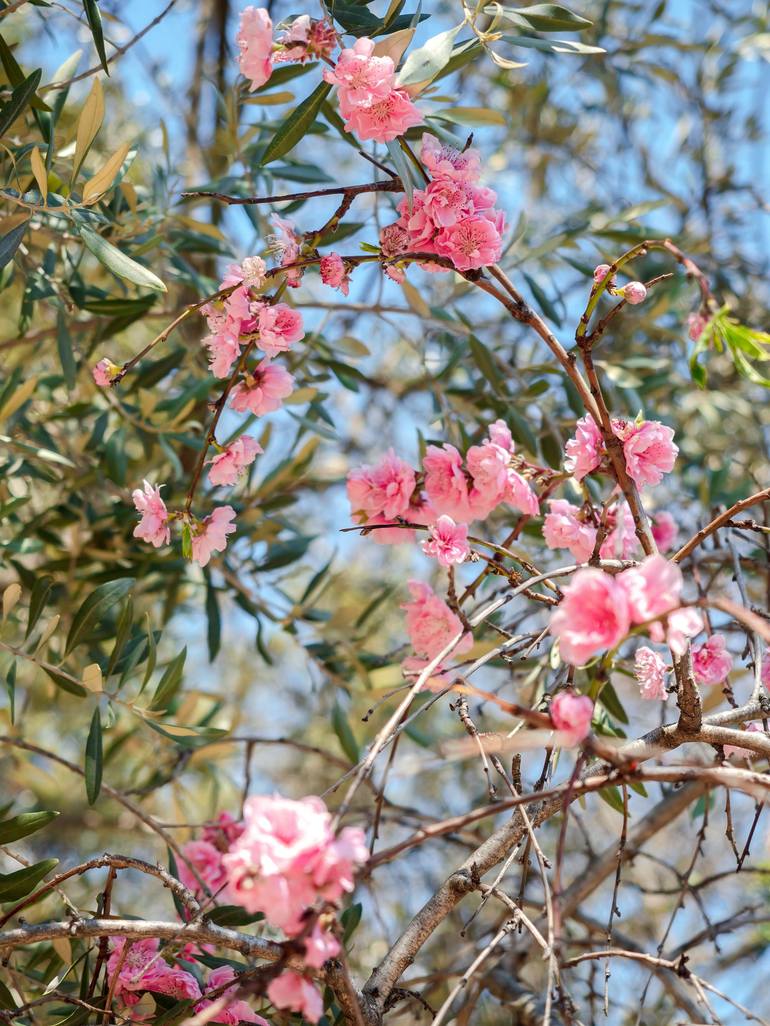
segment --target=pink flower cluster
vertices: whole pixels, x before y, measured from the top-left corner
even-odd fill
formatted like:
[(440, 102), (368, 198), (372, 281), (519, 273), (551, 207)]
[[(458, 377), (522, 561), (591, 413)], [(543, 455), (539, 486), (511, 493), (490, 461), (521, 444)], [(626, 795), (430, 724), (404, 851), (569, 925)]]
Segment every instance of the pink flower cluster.
[[(429, 527), (430, 534), (422, 549), (445, 566), (461, 562), (471, 554), (467, 540), (467, 524), (476, 519), (486, 518), (499, 505), (505, 503), (528, 515), (535, 515), (539, 509), (538, 499), (525, 475), (535, 470), (516, 454), (510, 431), (501, 419), (490, 425), (488, 436), (481, 443), (468, 449), (465, 459), (453, 445), (428, 446), (423, 460), (422, 489), (417, 472), (390, 450), (378, 465), (356, 468), (348, 474), (347, 491), (353, 520), (369, 527), (396, 525), (401, 521)], [(384, 543), (414, 541), (415, 532), (397, 527), (392, 530), (374, 530), (375, 540)]]
[(559, 639), (560, 654), (567, 663), (581, 665), (598, 653), (614, 648), (625, 638), (633, 625), (643, 625), (654, 642), (666, 642), (676, 656), (683, 655), (688, 639), (702, 630), (703, 622), (700, 613), (691, 608), (681, 606), (682, 575), (680, 568), (659, 555), (646, 557), (642, 563), (615, 576), (593, 568), (579, 570), (564, 591), (564, 597), (551, 616), (549, 631)]
[(349, 274), (345, 263), (340, 255), (336, 253), (332, 253), (321, 258), (319, 266), (320, 275), (323, 283), (338, 290), (346, 297), (349, 293)]
[[(544, 518), (543, 535), (547, 546), (552, 549), (563, 548), (569, 550), (578, 562), (585, 562), (590, 559), (596, 547), (598, 528), (594, 522), (595, 514), (592, 508), (578, 507), (563, 499), (549, 501), (549, 511)], [(626, 503), (622, 502), (610, 507), (606, 515), (607, 533), (599, 549), (601, 559), (629, 559), (638, 546), (633, 517)]]
[(574, 747), (586, 738), (590, 731), (593, 714), (594, 704), (588, 696), (578, 695), (570, 691), (562, 691), (555, 695), (551, 702), (549, 711), (554, 728), (560, 732), (559, 744), (564, 747)]
[(218, 507), (202, 521), (198, 521), (193, 525), (192, 546), (192, 558), (204, 567), (208, 564), (213, 553), (224, 551), (227, 545), (227, 537), (236, 531), (236, 527), (233, 521), (235, 517), (235, 511), (230, 505)]
[[(459, 618), (428, 584), (412, 579), (407, 585), (413, 599), (400, 607), (406, 612), (406, 628), (416, 657), (409, 657), (402, 665), (407, 672), (419, 671), (434, 660), (463, 629)], [(467, 632), (461, 636), (451, 655), (458, 656), (468, 652), (474, 643), (471, 634)], [(436, 669), (437, 675), (443, 667), (443, 661)]]
[[(505, 221), (503, 212), (495, 208), (496, 196), (495, 191), (478, 185), (480, 159), (474, 150), (462, 152), (441, 144), (432, 135), (424, 134), (420, 156), (432, 177), (425, 189), (415, 189), (411, 202), (405, 197), (399, 204), (400, 219), (382, 230), (380, 241), (385, 256), (397, 258), (400, 253), (412, 252), (431, 253), (447, 259), (459, 271), (469, 271), (494, 263), (500, 258)], [(444, 270), (443, 265), (428, 261), (425, 265), (429, 270)]]
[[(622, 441), (626, 467), (630, 478), (640, 487), (659, 484), (663, 476), (672, 470), (679, 450), (673, 441), (674, 431), (657, 421), (630, 422), (617, 419), (612, 421), (613, 433)], [(600, 429), (589, 413), (577, 422), (575, 436), (566, 443), (565, 469), (579, 481), (604, 464), (606, 454)]]
[(134, 536), (153, 545), (157, 548), (170, 542), (169, 512), (159, 492), (162, 486), (154, 487), (145, 480), (143, 484), (143, 489), (135, 489), (131, 495), (136, 509), (141, 515), (140, 523), (134, 529)]
[(723, 683), (727, 678), (732, 668), (732, 656), (726, 648), (726, 638), (720, 634), (713, 634), (702, 644), (692, 648), (692, 656), (693, 672), (698, 683), (702, 685), (717, 685)]
[(374, 41), (366, 37), (358, 38), (352, 48), (343, 49), (334, 68), (324, 69), (324, 79), (337, 87), (340, 113), (345, 123), (345, 130), (356, 135), (361, 140), (372, 140), (383, 143), (391, 141), (423, 121), (422, 115), (412, 101), (407, 91), (396, 87), (394, 63), (390, 56), (376, 56)]
[(239, 51), (238, 60), (240, 72), (250, 83), (249, 88), (251, 92), (264, 85), (270, 79), (274, 63), (297, 61), (303, 64), (310, 59), (326, 59), (337, 44), (337, 36), (331, 24), (302, 15), (294, 19), (288, 27), (273, 41), (273, 24), (267, 9), (248, 6), (241, 14), (236, 41)]

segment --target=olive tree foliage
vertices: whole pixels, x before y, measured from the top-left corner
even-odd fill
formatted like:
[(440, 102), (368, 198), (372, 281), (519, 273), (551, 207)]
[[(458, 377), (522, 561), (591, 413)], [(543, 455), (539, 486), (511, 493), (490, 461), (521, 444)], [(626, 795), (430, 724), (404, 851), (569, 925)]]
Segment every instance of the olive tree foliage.
[[(337, 928), (345, 955), (319, 970), (328, 1024), (418, 1020), (484, 1023), (766, 1022), (770, 1008), (755, 968), (766, 953), (768, 913), (764, 850), (767, 735), (740, 733), (752, 762), (725, 759), (726, 734), (769, 712), (757, 664), (770, 632), (768, 621), (768, 213), (766, 196), (768, 19), (760, 4), (610, 0), (561, 5), (331, 3), (307, 13), (330, 19), (343, 41), (393, 38), (393, 54), (426, 70), (418, 102), (426, 122), (387, 147), (350, 136), (316, 63), (282, 65), (253, 93), (237, 72), (233, 43), (239, 10), (224, 0), (195, 4), (6, 3), (1, 7), (0, 454), (1, 727), (0, 1015), (19, 1023), (123, 1021), (104, 967), (110, 915), (139, 936), (159, 936), (172, 959), (189, 940), (206, 946), (199, 965), (233, 964), (256, 1011), (284, 1022), (265, 997), (267, 979), (297, 952), (216, 896), (192, 919), (176, 880), (184, 844), (224, 809), (237, 817), (248, 793), (321, 794), (343, 823), (365, 828), (372, 853)], [(734, 653), (730, 682), (699, 692), (684, 672), (667, 704), (640, 702), (631, 652), (575, 670), (564, 665), (544, 629), (561, 589), (524, 583), (569, 562), (543, 545), (542, 520), (501, 508), (479, 528), (478, 560), (448, 576), (412, 545), (381, 546), (350, 523), (344, 477), (392, 448), (416, 465), (430, 443), (469, 448), (498, 417), (510, 426), (519, 454), (542, 471), (542, 505), (563, 476), (564, 444), (585, 412), (582, 373), (613, 417), (659, 419), (674, 428), (680, 457), (647, 509), (673, 513), (687, 585)], [(265, 451), (226, 500), (199, 479), (214, 422), (222, 442), (241, 431), (207, 365), (201, 305), (217, 294), (225, 265), (268, 250), (272, 212), (294, 219), (306, 239), (308, 272), (288, 301), (303, 312), (306, 335), (284, 358), (297, 386), (283, 409), (246, 424)], [(472, 138), (508, 223), (499, 272), (431, 274), (407, 260), (403, 285), (384, 276), (377, 240), (400, 200), (424, 184), (415, 157), (424, 129), (462, 150)], [(473, 647), (458, 664), (455, 692), (404, 685), (406, 580), (430, 580), (473, 627)], [(224, 500), (235, 508), (237, 532), (204, 569), (189, 560), (187, 537), (157, 549), (136, 539), (132, 494), (144, 479), (164, 484), (163, 499), (203, 517)], [(566, 681), (596, 701), (591, 741), (570, 753), (544, 742), (549, 695)], [(648, 284), (643, 305), (620, 304), (591, 279), (601, 262)], [(321, 285), (313, 261), (333, 249), (350, 259), (350, 296)], [(141, 1006), (152, 1022), (180, 1022), (194, 1014), (189, 1003), (159, 997)], [(193, 70), (165, 69), (151, 40), (184, 50)], [(90, 371), (105, 356), (122, 370), (113, 388), (97, 388)], [(130, 84), (144, 73), (153, 110), (132, 104)], [(589, 483), (586, 497), (601, 506), (622, 476), (605, 488)], [(700, 310), (709, 327), (693, 341), (686, 320)], [(303, 12), (275, 3), (273, 22)]]

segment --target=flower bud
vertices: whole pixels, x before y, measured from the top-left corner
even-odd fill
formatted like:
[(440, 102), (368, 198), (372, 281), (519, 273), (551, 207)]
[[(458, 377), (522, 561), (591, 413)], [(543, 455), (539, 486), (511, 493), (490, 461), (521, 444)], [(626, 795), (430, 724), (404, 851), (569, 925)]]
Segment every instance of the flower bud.
[(625, 285), (621, 291), (622, 294), (627, 303), (634, 305), (642, 303), (647, 298), (647, 289), (643, 283), (636, 281), (632, 281)]
[(687, 321), (689, 338), (696, 343), (709, 323), (709, 319), (699, 311), (690, 314)]
[(607, 276), (610, 271), (610, 265), (606, 264), (600, 264), (594, 269), (593, 276), (593, 280), (597, 283), (602, 282)]
[(111, 386), (115, 378), (120, 371), (120, 367), (106, 358), (102, 358), (92, 369), (92, 376), (96, 384), (101, 388), (107, 388)]

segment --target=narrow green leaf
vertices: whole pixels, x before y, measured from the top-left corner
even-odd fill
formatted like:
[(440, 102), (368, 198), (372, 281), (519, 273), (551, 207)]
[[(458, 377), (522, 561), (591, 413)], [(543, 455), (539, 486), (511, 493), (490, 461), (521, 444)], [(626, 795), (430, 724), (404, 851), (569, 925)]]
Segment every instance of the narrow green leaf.
[(469, 336), (469, 347), (474, 360), (485, 379), (491, 384), (494, 390), (499, 394), (505, 392), (503, 378), (488, 348), (475, 336)]
[(85, 750), (85, 765), (84, 763), (86, 792), (89, 805), (94, 805), (100, 792), (102, 780), (103, 754), (103, 749), (101, 721), (98, 707), (94, 712), (91, 722)]
[(84, 638), (91, 629), (111, 607), (120, 601), (131, 589), (136, 581), (132, 578), (122, 578), (115, 581), (107, 582), (97, 587), (82, 604), (74, 616), (67, 638), (65, 649), (65, 655), (69, 654)]
[(28, 221), (25, 221), (13, 228), (0, 239), (0, 269), (6, 266), (13, 257), (21, 242), (27, 230), (28, 225)]
[(260, 912), (256, 913), (249, 913), (242, 907), (235, 905), (222, 905), (205, 913), (205, 921), (224, 927), (235, 928), (246, 926), (264, 920), (264, 914)]
[(16, 674), (17, 670), (15, 658), (11, 663), (6, 675), (6, 688), (9, 700), (10, 718), (12, 725), (15, 721), (15, 694)]
[(213, 662), (219, 652), (221, 640), (221, 619), (216, 590), (208, 578), (207, 585), (205, 606), (207, 619), (207, 637), (209, 657), (209, 662)]
[(154, 633), (152, 629), (151, 622), (148, 614), (146, 614), (147, 624), (147, 636), (148, 650), (147, 663), (143, 680), (139, 692), (141, 694), (147, 685), (155, 669), (157, 656), (157, 652)]
[(0, 1008), (1, 1008), (13, 1011), (17, 1008), (16, 1002), (7, 986), (0, 979)]
[(359, 747), (349, 723), (348, 719), (344, 711), (338, 703), (335, 703), (332, 714), (332, 726), (343, 751), (353, 765), (357, 764), (359, 760)]
[(177, 656), (167, 665), (155, 691), (149, 708), (154, 711), (165, 709), (178, 690), (182, 677), (187, 651), (186, 645)]
[(37, 69), (20, 84), (15, 87), (9, 99), (0, 109), (0, 136), (4, 136), (15, 120), (22, 112), (36, 92), (42, 76), (42, 69)]
[(37, 885), (58, 863), (59, 859), (48, 859), (8, 874), (0, 874), (0, 899), (2, 903), (21, 900), (34, 890)]
[(77, 368), (72, 347), (72, 342), (63, 313), (61, 310), (57, 316), (57, 348), (64, 378), (68, 389), (73, 389), (75, 384)]
[(343, 911), (341, 917), (341, 921), (343, 928), (343, 942), (346, 946), (360, 922), (362, 917), (362, 903), (358, 902)]
[(495, 4), (485, 8), (485, 13), (493, 16), (498, 15), (515, 24), (523, 25), (536, 31), (548, 32), (555, 31), (580, 31), (592, 25), (591, 21), (574, 13), (562, 5), (553, 3), (536, 4), (523, 8), (501, 7)]
[(455, 27), (438, 34), (430, 39), (421, 47), (410, 53), (396, 78), (398, 86), (412, 85), (431, 82), (449, 62), (452, 57), (454, 41), (464, 22)]
[(114, 671), (120, 657), (130, 636), (133, 623), (133, 601), (130, 594), (125, 599), (117, 625), (115, 645), (111, 654), (105, 677), (109, 677)]
[(47, 667), (43, 667), (44, 672), (59, 688), (68, 693), (84, 699), (89, 693), (88, 689), (68, 677), (53, 670)]
[(385, 144), (392, 162), (402, 182), (407, 199), (408, 206), (411, 211), (413, 200), (414, 183), (412, 173), (412, 166), (399, 144), (398, 140), (391, 140)]
[(90, 228), (83, 225), (77, 229), (85, 245), (97, 258), (102, 264), (119, 277), (143, 287), (162, 292), (167, 292), (165, 284), (147, 268), (133, 260)]
[(83, 0), (83, 5), (96, 49), (103, 69), (109, 77), (109, 69), (106, 57), (101, 15), (98, 5), (97, 0)]
[(8, 844), (27, 836), (41, 829), (60, 814), (55, 811), (40, 811), (34, 812), (22, 813), (12, 818), (0, 822), (0, 844)]
[(325, 99), (331, 90), (331, 84), (322, 82), (314, 91), (292, 111), (277, 131), (269, 143), (264, 153), (262, 160), (263, 166), (285, 155), (301, 140), (315, 120)]

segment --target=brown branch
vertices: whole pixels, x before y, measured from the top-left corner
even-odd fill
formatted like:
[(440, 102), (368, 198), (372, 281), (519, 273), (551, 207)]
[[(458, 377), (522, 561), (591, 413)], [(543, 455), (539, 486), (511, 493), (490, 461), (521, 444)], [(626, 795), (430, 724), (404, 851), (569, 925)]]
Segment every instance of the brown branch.
[(727, 524), (735, 515), (752, 506), (770, 499), (770, 487), (737, 502), (727, 510), (715, 517), (710, 523), (700, 530), (681, 547), (670, 559), (674, 562), (680, 562), (689, 555), (709, 536)]

